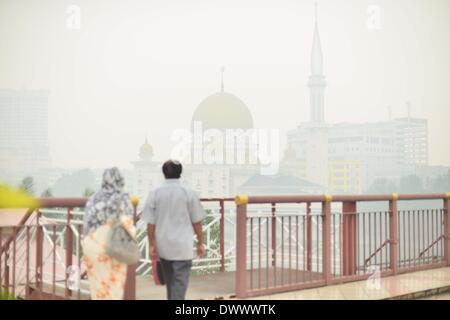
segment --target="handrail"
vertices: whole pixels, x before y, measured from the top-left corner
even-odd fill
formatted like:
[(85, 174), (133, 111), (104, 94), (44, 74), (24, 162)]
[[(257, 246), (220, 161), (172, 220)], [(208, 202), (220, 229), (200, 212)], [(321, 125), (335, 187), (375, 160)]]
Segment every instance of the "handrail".
[(445, 239), (445, 236), (443, 235), (441, 235), (426, 248), (421, 252), (420, 251), (419, 258), (421, 257), (427, 252), (435, 246), (441, 239)]
[(333, 202), (343, 202), (386, 201), (396, 200), (400, 201), (402, 200), (406, 201), (415, 200), (431, 200), (446, 199), (450, 196), (446, 193), (420, 194), (398, 194), (394, 193), (392, 194), (364, 195), (274, 195), (252, 196), (245, 196), (247, 200), (247, 203), (259, 204), (266, 203), (296, 203), (319, 202), (327, 202), (331, 200)]
[(62, 208), (76, 208), (83, 207), (85, 206), (87, 201), (88, 201), (88, 198), (39, 198), (35, 200), (37, 200), (39, 204), (39, 208), (55, 208), (53, 207)]
[(20, 227), (24, 226), (32, 214), (36, 209), (49, 208), (57, 207), (61, 208), (65, 208), (84, 207), (88, 199), (89, 198), (33, 198), (38, 204), (36, 207), (27, 209), (26, 213), (19, 222), (16, 227), (16, 229), (12, 235), (11, 234), (0, 249), (0, 254), (3, 254), (8, 248), (11, 242), (17, 234), (17, 230), (20, 230)]
[[(17, 228), (12, 235), (10, 235), (0, 249), (0, 254), (3, 254), (5, 250), (6, 250), (20, 228), (25, 225), (29, 218), (36, 209), (51, 208), (79, 208), (85, 206), (89, 198), (34, 198), (39, 205), (34, 208), (29, 208), (25, 214), (16, 226)], [(234, 201), (234, 198), (201, 198), (200, 200), (203, 202), (230, 201)], [(136, 221), (138, 221), (140, 217), (141, 213), (136, 216)]]
[[(200, 198), (200, 201), (203, 202), (222, 202), (220, 201), (229, 202), (234, 202), (235, 199), (233, 198)], [(136, 214), (136, 220), (135, 222), (139, 221), (141, 217), (142, 213), (142, 211), (140, 211), (140, 212)]]
[(0, 249), (0, 254), (2, 254), (6, 251), (9, 246), (11, 242), (17, 234), (20, 229), (20, 227), (25, 225), (31, 215), (34, 211), (35, 209), (33, 208), (31, 208), (27, 210), (25, 214), (19, 222), (19, 223), (13, 233), (6, 241)]
[(385, 241), (384, 240), (383, 244), (382, 244), (370, 255), (369, 256), (364, 262), (364, 266), (367, 266), (371, 259), (376, 256), (376, 254), (382, 250), (386, 245), (390, 243), (390, 241), (389, 239)]
[[(326, 285), (369, 278), (371, 274), (365, 271), (361, 275), (358, 270), (361, 253), (364, 267), (384, 249), (386, 250), (386, 268), (381, 268), (381, 276), (395, 275), (400, 272), (407, 272), (420, 269), (439, 267), (450, 264), (450, 225), (449, 221), (450, 207), (450, 193), (423, 194), (394, 194), (357, 195), (238, 195), (235, 199), (237, 215), (236, 220), (236, 272), (235, 276), (236, 296), (242, 298)], [(443, 260), (417, 266), (399, 265), (402, 250), (400, 244), (400, 223), (398, 206), (400, 202), (416, 201), (443, 200), (444, 210), (444, 237)], [(309, 278), (299, 277), (294, 280), (290, 279), (291, 261), (291, 234), (295, 233), (297, 243), (294, 247), (298, 262), (299, 230), (298, 220), (289, 225), (286, 235), (282, 221), (281, 235), (277, 235), (276, 211), (280, 211), (280, 204), (306, 205), (306, 216), (301, 223), (302, 232), (300, 240), (303, 253), (302, 271), (309, 273)], [(384, 223), (380, 214), (378, 227), (376, 218), (374, 221), (373, 229), (375, 237), (371, 237), (371, 224), (367, 235), (365, 226), (362, 232), (358, 226), (357, 205), (362, 202), (385, 202), (381, 204), (389, 207), (389, 211), (384, 213)], [(259, 230), (255, 233), (252, 228), (253, 218), (248, 213), (253, 204), (264, 204), (272, 207), (272, 218), (268, 215), (265, 229), (257, 222)], [(272, 254), (272, 271), (269, 271), (269, 263), (265, 266), (261, 264), (261, 257), (257, 266), (253, 264), (253, 256), (261, 256), (261, 233), (269, 235), (269, 219), (271, 219), (272, 236), (262, 240), (266, 242), (267, 254), (267, 262)], [(342, 205), (340, 213), (344, 219), (339, 220), (338, 250), (332, 246), (337, 241), (330, 228), (337, 223), (332, 218), (332, 204)], [(310, 234), (311, 203), (320, 205), (321, 219), (316, 221), (317, 229), (315, 238)], [(275, 249), (281, 243), (281, 257), (284, 257), (283, 249), (287, 246), (289, 260), (287, 269), (289, 273), (288, 279), (282, 275), (287, 265), (283, 259), (277, 265)], [(311, 242), (316, 246), (316, 268), (310, 268)], [(360, 252), (358, 243), (362, 241), (364, 249), (367, 239), (369, 243), (368, 260), (365, 251)], [(369, 239), (375, 239), (375, 251), (371, 251), (371, 243)], [(338, 267), (336, 264), (336, 256), (341, 259)], [(250, 255), (250, 272), (247, 270)], [(381, 246), (376, 243), (379, 235)], [(278, 275), (278, 270), (282, 279), (277, 281)], [(256, 252), (254, 248), (255, 234), (256, 240)], [(431, 247), (437, 245), (435, 240)], [(388, 251), (384, 248), (389, 244)], [(290, 243), (285, 243), (287, 237)], [(270, 251), (270, 241), (273, 247)], [(250, 222), (250, 229), (246, 226)]]
[[(32, 214), (36, 209), (55, 208), (65, 208), (69, 209), (76, 208), (81, 208), (85, 206), (89, 198), (45, 198), (36, 198), (34, 199), (38, 205), (36, 207), (27, 209), (26, 213), (15, 227), (14, 233), (10, 235), (0, 249), (0, 255), (7, 251), (11, 243), (14, 239), (21, 227), (25, 225)], [(201, 198), (200, 200), (203, 202), (209, 202), (234, 201), (234, 198)], [(140, 219), (141, 213), (140, 211), (136, 216), (136, 222)], [(85, 271), (81, 276), (83, 279), (87, 275)]]

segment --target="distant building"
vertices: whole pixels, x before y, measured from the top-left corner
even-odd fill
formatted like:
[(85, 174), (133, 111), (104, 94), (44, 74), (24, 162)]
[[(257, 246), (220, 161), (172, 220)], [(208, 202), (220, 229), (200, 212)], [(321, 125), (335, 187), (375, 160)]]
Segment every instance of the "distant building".
[[(287, 147), (280, 165), (280, 173), (273, 176), (261, 176), (259, 163), (236, 163), (208, 164), (196, 162), (196, 144), (192, 143), (190, 164), (184, 164), (183, 182), (191, 186), (201, 197), (215, 197), (232, 196), (239, 192), (252, 194), (301, 193), (361, 193), (367, 190), (373, 181), (379, 178), (397, 180), (402, 176), (414, 172), (415, 168), (428, 166), (428, 133), (427, 120), (410, 117), (410, 105), (408, 105), (408, 116), (381, 122), (328, 124), (325, 120), (325, 90), (327, 85), (323, 65), (323, 55), (321, 46), (316, 7), (316, 14), (311, 55), (311, 74), (308, 81), (310, 96), (310, 121), (301, 124), (287, 134)], [(196, 123), (200, 123), (203, 130), (211, 129), (222, 133), (229, 129), (246, 131), (254, 128), (253, 118), (247, 105), (238, 97), (225, 91), (222, 71), (222, 81), (219, 91), (205, 98), (194, 111), (191, 121), (191, 132), (194, 133)], [(133, 162), (134, 170), (134, 192), (139, 195), (146, 195), (151, 188), (162, 179), (160, 166), (152, 161), (153, 151), (147, 141), (141, 148), (140, 160)], [(245, 146), (246, 160), (252, 151)], [(229, 146), (224, 146), (223, 153), (229, 152)], [(202, 143), (198, 149), (204, 150), (206, 144)]]
[(163, 181), (163, 177), (160, 164), (154, 161), (153, 160), (153, 149), (146, 138), (144, 144), (140, 147), (139, 154), (139, 160), (131, 162), (133, 167), (133, 171), (130, 176), (131, 180), (130, 184), (133, 194), (138, 196), (142, 200), (140, 204), (141, 206), (151, 190), (161, 182)]
[[(319, 147), (311, 136), (316, 134), (308, 124), (302, 124), (296, 129), (288, 133), (288, 145), (294, 150), (298, 163), (303, 163), (304, 170), (298, 172), (302, 176), (314, 182), (317, 176), (311, 178), (311, 172), (313, 173), (321, 168), (327, 168), (322, 172), (327, 172), (328, 178), (326, 185), (328, 190), (335, 193), (359, 193), (365, 191), (376, 178), (386, 178), (395, 180), (406, 174), (414, 173), (416, 167), (428, 165), (428, 150), (427, 121), (423, 119), (412, 118), (408, 119), (401, 118), (385, 122), (363, 123), (341, 123), (327, 126), (326, 137), (320, 142), (321, 152), (317, 152)], [(317, 163), (317, 168), (313, 167), (315, 158)], [(326, 147), (326, 156), (322, 153)], [(316, 180), (319, 184), (322, 180)]]
[[(261, 192), (261, 186), (252, 183), (260, 173), (260, 166), (258, 162), (253, 163), (249, 161), (251, 150), (247, 140), (242, 150), (236, 145), (223, 144), (223, 155), (225, 160), (227, 152), (234, 148), (234, 158), (232, 162), (215, 163), (206, 163), (202, 153), (215, 141), (203, 141), (198, 151), (193, 143), (191, 149), (191, 159), (183, 164), (182, 181), (196, 191), (199, 196), (204, 198), (223, 197), (231, 197), (235, 195), (241, 190), (251, 193)], [(232, 94), (225, 91), (222, 78), (220, 91), (209, 96), (202, 100), (194, 112), (191, 121), (191, 133), (194, 134), (196, 123), (200, 123), (203, 130), (211, 130), (226, 135), (227, 130), (236, 130), (244, 132), (254, 129), (253, 119), (247, 105), (239, 98)], [(140, 160), (132, 162), (134, 175), (133, 192), (139, 196), (146, 196), (151, 189), (163, 180), (160, 164), (153, 161), (153, 150), (147, 141), (141, 147), (139, 156)], [(292, 176), (286, 171), (281, 178), (285, 181), (295, 181), (295, 186), (287, 186), (292, 190), (307, 192), (313, 190), (316, 185)], [(269, 184), (263, 189), (268, 193), (282, 192), (282, 187), (273, 185), (272, 192)], [(239, 163), (237, 155), (241, 151), (245, 157), (243, 163)], [(195, 152), (200, 151), (200, 159), (196, 159)], [(278, 181), (276, 176), (273, 180), (266, 181)], [(304, 181), (304, 185), (298, 186)]]
[(311, 73), (308, 84), (310, 91), (310, 121), (299, 125), (296, 129), (289, 131), (287, 137), (287, 145), (288, 157), (283, 160), (284, 170), (288, 169), (302, 178), (323, 186), (323, 189), (333, 193), (361, 193), (368, 189), (371, 183), (378, 178), (398, 179), (403, 175), (414, 171), (415, 166), (426, 166), (428, 162), (428, 147), (427, 120), (410, 117), (410, 108), (408, 104), (408, 116), (383, 122), (365, 123), (349, 123), (327, 124), (324, 119), (324, 93), (326, 84), (323, 72), (323, 59), (318, 28), (316, 10), (316, 19), (311, 57)]
[(317, 194), (322, 192), (322, 188), (321, 186), (304, 179), (291, 175), (276, 175), (272, 176), (256, 175), (251, 177), (243, 184), (238, 189), (238, 193), (260, 195), (272, 195), (276, 194), (283, 195), (306, 194)]
[[(245, 145), (244, 153), (246, 158), (242, 164), (237, 164), (237, 154), (238, 150), (234, 149), (236, 156), (231, 163), (227, 164), (225, 160), (227, 152), (230, 152), (230, 147), (223, 143), (223, 163), (213, 163), (209, 164), (205, 163), (204, 159), (199, 163), (196, 158), (195, 152), (197, 151), (194, 142), (192, 146), (191, 163), (186, 166), (184, 177), (185, 182), (191, 186), (197, 193), (203, 197), (214, 197), (231, 196), (236, 194), (238, 186), (242, 184), (251, 176), (259, 172), (259, 165), (248, 163), (248, 144)], [(201, 124), (203, 130), (213, 130), (222, 134), (225, 136), (227, 130), (250, 130), (254, 128), (252, 116), (248, 107), (241, 99), (232, 94), (225, 91), (223, 79), (223, 69), (222, 71), (222, 80), (219, 92), (213, 94), (205, 98), (194, 111), (191, 121), (191, 133), (194, 134), (194, 127), (195, 123)], [(212, 140), (208, 142), (204, 141), (202, 146), (200, 152), (204, 152), (209, 143), (215, 143)]]
[(49, 92), (41, 90), (14, 90), (0, 89), (0, 166), (4, 174), (18, 175), (51, 167), (48, 138), (48, 100)]
[(399, 149), (402, 163), (409, 165), (422, 166), (428, 166), (428, 122), (426, 119), (412, 118), (409, 110), (410, 106), (408, 103), (408, 117), (395, 119), (396, 127), (396, 132), (397, 146)]

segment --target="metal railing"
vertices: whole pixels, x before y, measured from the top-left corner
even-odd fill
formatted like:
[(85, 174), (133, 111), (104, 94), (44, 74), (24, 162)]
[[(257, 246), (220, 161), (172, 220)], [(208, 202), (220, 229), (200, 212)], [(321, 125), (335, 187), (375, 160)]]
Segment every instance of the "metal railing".
[[(449, 220), (450, 194), (394, 195), (323, 196), (237, 196), (234, 203), (231, 199), (201, 199), (208, 214), (204, 226), (207, 254), (205, 258), (194, 259), (193, 272), (204, 273), (236, 271), (235, 285), (237, 297), (242, 298), (366, 279), (376, 271), (382, 276), (450, 265)], [(69, 199), (39, 199), (40, 207), (28, 209), (19, 225), (8, 228), (0, 227), (0, 290), (27, 299), (89, 299), (89, 287), (85, 276), (81, 243), (83, 208), (87, 199), (83, 198)], [(139, 264), (128, 268), (125, 299), (134, 299), (136, 294), (136, 275), (152, 274), (145, 224), (140, 223), (139, 214), (135, 208), (135, 219), (142, 256)], [(79, 285), (74, 287), (70, 284), (75, 281)], [(75, 267), (75, 274), (69, 267)]]
[[(230, 198), (211, 198), (207, 199), (201, 199), (202, 204), (207, 214), (207, 216), (203, 223), (203, 228), (206, 251), (206, 256), (202, 258), (194, 258), (192, 270), (199, 273), (210, 273), (219, 271), (224, 272), (234, 268), (235, 254), (235, 243), (233, 233), (235, 229), (235, 212), (234, 199)], [(141, 259), (136, 269), (137, 274), (142, 275), (152, 274), (152, 263), (149, 251), (149, 247), (146, 224), (140, 223), (140, 214), (138, 214), (136, 219), (137, 231), (137, 236), (141, 250)], [(225, 230), (230, 231), (227, 237)]]
[[(89, 298), (89, 288), (86, 275), (81, 244), (85, 198), (47, 198), (38, 200), (39, 208), (29, 208), (17, 226), (5, 227), (0, 227), (0, 292), (7, 292), (16, 297), (28, 299), (53, 299), (57, 298), (74, 299)], [(195, 258), (193, 264), (193, 270), (203, 273), (208, 273), (218, 271), (224, 272), (234, 268), (234, 240), (233, 235), (227, 242), (225, 238), (225, 230), (234, 231), (234, 206), (233, 199), (225, 199), (201, 199), (207, 213), (207, 218), (203, 227), (205, 235), (206, 254), (205, 258)], [(140, 262), (135, 266), (128, 267), (125, 295), (125, 299), (135, 299), (136, 293), (136, 274), (143, 275), (152, 274), (146, 225), (139, 221), (140, 216), (134, 203), (135, 210), (134, 219), (137, 225), (137, 232), (141, 254)], [(9, 233), (5, 241), (2, 235)], [(76, 287), (70, 284), (77, 283)], [(232, 203), (232, 207), (226, 206)]]
[[(450, 194), (433, 194), (401, 195), (393, 195), (320, 196), (236, 196), (237, 212), (236, 232), (237, 236), (236, 281), (236, 295), (240, 298), (263, 295), (366, 279), (370, 277), (376, 272), (382, 276), (446, 266), (450, 265), (449, 222)], [(363, 209), (376, 204), (377, 210), (365, 210)], [(416, 208), (421, 201), (425, 208)], [(408, 209), (398, 209), (399, 204)]]

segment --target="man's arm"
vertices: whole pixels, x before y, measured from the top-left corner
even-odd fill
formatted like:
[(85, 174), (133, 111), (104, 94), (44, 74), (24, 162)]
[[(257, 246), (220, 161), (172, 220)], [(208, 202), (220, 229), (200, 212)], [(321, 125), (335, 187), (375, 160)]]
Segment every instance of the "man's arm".
[(148, 224), (147, 227), (147, 231), (150, 249), (150, 254), (152, 259), (154, 255), (157, 255), (156, 248), (155, 229), (155, 225), (153, 224)]
[(200, 258), (201, 257), (205, 256), (205, 249), (203, 235), (202, 226), (201, 222), (197, 222), (199, 223), (194, 223), (193, 226), (195, 233), (197, 237), (197, 254)]

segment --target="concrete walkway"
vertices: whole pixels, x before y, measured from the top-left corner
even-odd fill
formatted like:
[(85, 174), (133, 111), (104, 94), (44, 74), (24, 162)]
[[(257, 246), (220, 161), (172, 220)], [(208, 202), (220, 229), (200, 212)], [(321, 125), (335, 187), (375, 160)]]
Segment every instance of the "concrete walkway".
[[(449, 295), (450, 291), (450, 267), (396, 275), (380, 279), (380, 288), (371, 288), (366, 281), (353, 282), (337, 285), (302, 290), (251, 298), (251, 300), (257, 300), (261, 299), (268, 300), (368, 300), (391, 299), (409, 299), (430, 298), (431, 295), (439, 295), (440, 299), (450, 299)], [(234, 299), (234, 280), (235, 274), (232, 272), (227, 272), (200, 276), (194, 276), (190, 278), (190, 283), (187, 295), (187, 299), (192, 300), (202, 299), (206, 300), (215, 299)], [(137, 277), (137, 299), (141, 300), (154, 299), (166, 299), (166, 292), (164, 286), (155, 286), (150, 276)]]
[(369, 300), (394, 299), (415, 299), (427, 297), (431, 298), (438, 293), (440, 299), (450, 299), (450, 267), (446, 268), (434, 269), (410, 273), (402, 274), (395, 276), (381, 278), (380, 284), (380, 288), (372, 288), (368, 286), (367, 281), (352, 282), (344, 284), (317, 288), (303, 290), (254, 298), (252, 299), (287, 300)]

